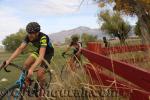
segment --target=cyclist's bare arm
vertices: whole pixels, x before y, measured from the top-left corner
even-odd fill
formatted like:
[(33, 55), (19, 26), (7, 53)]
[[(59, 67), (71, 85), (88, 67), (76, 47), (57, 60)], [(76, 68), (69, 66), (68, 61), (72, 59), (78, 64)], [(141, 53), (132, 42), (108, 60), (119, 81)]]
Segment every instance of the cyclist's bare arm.
[(21, 43), (21, 44), (14, 52), (8, 59), (6, 62), (9, 63), (19, 55), (27, 46), (27, 44), (25, 43)]

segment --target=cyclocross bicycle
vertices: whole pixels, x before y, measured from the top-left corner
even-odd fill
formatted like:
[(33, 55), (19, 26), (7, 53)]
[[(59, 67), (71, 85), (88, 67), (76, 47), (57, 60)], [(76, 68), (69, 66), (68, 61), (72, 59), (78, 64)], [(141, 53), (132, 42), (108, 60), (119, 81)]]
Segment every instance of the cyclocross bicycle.
[[(19, 78), (15, 83), (15, 84), (4, 90), (3, 91), (0, 95), (0, 100), (23, 100), (27, 97), (39, 97), (41, 95), (40, 90), (40, 86), (37, 80), (38, 79), (32, 78), (34, 79), (29, 79), (25, 76), (27, 76), (27, 71), (24, 70), (23, 67), (20, 66), (13, 63), (11, 63), (7, 66), (11, 66), (16, 68), (20, 70), (21, 71), (22, 71)], [(45, 82), (46, 80), (44, 88), (47, 89), (49, 89), (51, 80), (52, 79), (51, 74), (52, 76), (50, 69), (48, 69), (50, 68), (46, 69), (45, 74), (46, 77)], [(5, 66), (6, 62), (2, 62), (4, 63), (0, 66), (0, 70), (3, 69), (8, 73), (8, 72), (12, 72), (6, 68), (2, 68)], [(35, 72), (39, 71), (38, 70), (38, 68), (33, 71)], [(44, 95), (46, 95), (46, 91), (45, 90)]]

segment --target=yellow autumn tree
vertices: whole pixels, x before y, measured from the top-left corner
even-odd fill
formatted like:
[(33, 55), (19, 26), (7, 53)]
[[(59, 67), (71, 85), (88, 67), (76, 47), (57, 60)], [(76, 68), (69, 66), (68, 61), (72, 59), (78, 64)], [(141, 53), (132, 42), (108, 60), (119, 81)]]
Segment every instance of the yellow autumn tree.
[(99, 17), (99, 19), (103, 21), (103, 23), (101, 27), (102, 30), (106, 32), (105, 33), (111, 36), (119, 38), (121, 44), (125, 44), (125, 40), (128, 36), (129, 31), (130, 33), (131, 27), (128, 22), (125, 22), (121, 16), (120, 13), (116, 12), (112, 14), (111, 15), (109, 11), (105, 11), (107, 12), (102, 12)]
[(115, 5), (113, 9), (118, 11), (123, 12), (126, 14), (131, 15), (136, 15), (141, 24), (141, 28), (140, 28), (142, 32), (142, 36), (145, 40), (145, 43), (148, 44), (150, 43), (150, 0), (94, 0), (97, 1), (99, 3), (99, 7), (104, 7), (106, 3), (107, 4), (110, 3), (114, 3)]

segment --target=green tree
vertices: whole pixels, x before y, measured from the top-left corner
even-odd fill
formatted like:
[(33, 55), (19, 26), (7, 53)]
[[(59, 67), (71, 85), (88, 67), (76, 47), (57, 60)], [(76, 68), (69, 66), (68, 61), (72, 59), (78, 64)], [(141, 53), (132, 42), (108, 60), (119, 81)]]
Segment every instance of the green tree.
[(2, 42), (2, 43), (5, 47), (6, 51), (14, 52), (12, 51), (16, 50), (16, 48), (20, 45), (24, 38), (26, 34), (26, 31), (22, 29), (20, 29), (17, 33), (13, 34), (10, 35), (5, 38)]
[(129, 31), (130, 33), (131, 27), (128, 23), (123, 20), (120, 14), (121, 13), (115, 12), (115, 13), (111, 15), (109, 12), (110, 11), (105, 11), (107, 12), (102, 12), (99, 17), (100, 18), (98, 19), (103, 21), (102, 27), (101, 25), (101, 29), (111, 36), (118, 37), (120, 41), (120, 42), (124, 44), (125, 43), (125, 39), (127, 38)]
[(134, 29), (134, 31), (135, 35), (137, 35), (141, 37), (142, 33), (140, 27), (140, 22), (139, 20), (136, 24), (136, 25)]
[(92, 35), (85, 33), (83, 33), (81, 37), (81, 38), (83, 45), (87, 45), (88, 42), (94, 42), (98, 41), (98, 39), (97, 35)]

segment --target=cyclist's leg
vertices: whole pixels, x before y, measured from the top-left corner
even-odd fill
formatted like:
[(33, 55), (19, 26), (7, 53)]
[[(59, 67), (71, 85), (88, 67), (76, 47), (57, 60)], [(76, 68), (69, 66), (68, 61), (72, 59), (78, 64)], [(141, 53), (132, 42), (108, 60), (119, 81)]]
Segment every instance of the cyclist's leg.
[(77, 54), (79, 55), (76, 55), (76, 60), (79, 61), (81, 60), (81, 54)]
[(74, 58), (74, 67), (76, 68), (80, 66), (81, 56), (81, 54), (77, 54), (79, 55), (75, 55)]
[(45, 71), (46, 69), (42, 67), (40, 67), (37, 73), (37, 77), (40, 87), (40, 96), (43, 96), (44, 95), (45, 87), (44, 88), (45, 84)]
[(74, 68), (75, 57), (70, 57), (69, 62), (68, 62), (71, 69), (72, 71), (76, 70)]
[[(70, 58), (69, 64), (73, 72), (74, 70), (75, 72), (75, 68), (80, 66), (81, 56), (81, 54), (75, 56), (74, 54), (74, 56)], [(78, 65), (77, 66), (77, 64), (78, 64)]]
[(35, 61), (36, 60), (38, 56), (34, 53), (32, 53), (26, 60), (24, 63), (24, 68), (28, 70)]
[(43, 80), (45, 80), (45, 76), (44, 76), (46, 69), (42, 67), (41, 67), (39, 68), (38, 69), (37, 75), (38, 81), (39, 81), (41, 86), (45, 85), (43, 84)]
[(75, 56), (75, 64), (79, 64), (80, 65), (82, 63), (81, 58), (81, 53)]
[[(37, 73), (37, 77), (40, 84), (41, 90), (44, 90), (45, 92), (45, 86), (44, 88), (45, 84), (45, 72), (48, 67), (48, 65), (43, 61), (41, 64), (41, 66), (38, 71)], [(53, 56), (53, 55), (47, 55), (44, 57), (45, 59), (48, 63), (49, 65), (51, 60)], [(43, 93), (41, 93), (41, 96), (43, 96)]]
[[(29, 69), (38, 57), (37, 53), (35, 52), (33, 52), (26, 60), (24, 63), (24, 69), (27, 70)], [(30, 79), (26, 77), (25, 82), (27, 86), (28, 86), (30, 82), (29, 81)]]

